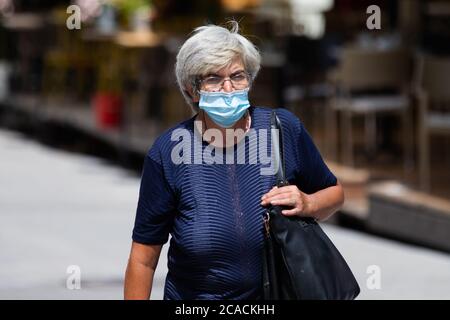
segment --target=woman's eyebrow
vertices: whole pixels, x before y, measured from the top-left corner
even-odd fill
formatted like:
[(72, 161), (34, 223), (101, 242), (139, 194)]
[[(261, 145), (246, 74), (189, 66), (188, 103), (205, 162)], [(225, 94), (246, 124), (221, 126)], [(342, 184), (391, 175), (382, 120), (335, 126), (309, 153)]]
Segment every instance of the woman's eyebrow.
[[(212, 77), (210, 76), (219, 77), (223, 77), (223, 76), (216, 73), (209, 73), (204, 77)], [(235, 71), (234, 71), (229, 75), (231, 76), (236, 75), (236, 74), (244, 72), (244, 69), (239, 69)]]
[(208, 75), (207, 73), (205, 77), (211, 77), (212, 76), (217, 77), (221, 77), (219, 74), (215, 73), (208, 73)]
[(237, 70), (233, 72), (232, 72), (230, 76), (231, 76), (244, 72), (244, 69), (239, 69)]

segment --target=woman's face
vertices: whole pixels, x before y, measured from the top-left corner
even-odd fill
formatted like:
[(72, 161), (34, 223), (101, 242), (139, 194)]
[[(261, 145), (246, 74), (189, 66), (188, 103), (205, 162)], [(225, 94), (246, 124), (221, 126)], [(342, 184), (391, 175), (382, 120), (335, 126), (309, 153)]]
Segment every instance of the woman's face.
[[(245, 72), (244, 64), (240, 58), (236, 58), (230, 65), (219, 70), (215, 72), (208, 74), (210, 75), (221, 76), (219, 77), (227, 78), (231, 76), (240, 72)], [(224, 80), (222, 88), (218, 91), (225, 92), (231, 92), (236, 90), (233, 86), (231, 82), (232, 81), (225, 81)], [(199, 101), (199, 97), (198, 93), (191, 92), (191, 96), (193, 97), (193, 102), (196, 103)], [(205, 90), (202, 88), (200, 88), (200, 90)]]

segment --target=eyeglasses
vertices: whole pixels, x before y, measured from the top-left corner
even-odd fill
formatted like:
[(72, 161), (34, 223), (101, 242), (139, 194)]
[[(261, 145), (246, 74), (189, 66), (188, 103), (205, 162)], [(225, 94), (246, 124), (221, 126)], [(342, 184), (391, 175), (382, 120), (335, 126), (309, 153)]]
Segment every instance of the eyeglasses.
[(229, 77), (223, 77), (216, 75), (209, 75), (202, 79), (199, 79), (198, 84), (199, 82), (199, 88), (205, 91), (220, 91), (224, 85), (225, 81), (230, 81), (234, 89), (239, 90), (245, 89), (249, 86), (250, 82), (250, 76), (244, 71), (242, 71), (237, 73), (233, 74)]

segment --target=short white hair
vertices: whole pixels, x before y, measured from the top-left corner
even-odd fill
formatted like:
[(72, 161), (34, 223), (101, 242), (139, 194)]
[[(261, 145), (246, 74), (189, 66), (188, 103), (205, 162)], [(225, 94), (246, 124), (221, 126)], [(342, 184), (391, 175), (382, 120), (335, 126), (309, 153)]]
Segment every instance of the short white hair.
[(189, 88), (195, 90), (198, 77), (212, 73), (230, 65), (236, 58), (240, 58), (244, 65), (245, 71), (249, 74), (252, 81), (255, 79), (260, 68), (261, 58), (257, 48), (245, 37), (238, 33), (239, 29), (238, 21), (230, 21), (231, 28), (229, 29), (215, 25), (208, 25), (199, 27), (194, 30), (193, 34), (181, 47), (177, 55), (175, 70), (178, 85), (187, 103), (196, 110), (192, 98), (188, 93)]

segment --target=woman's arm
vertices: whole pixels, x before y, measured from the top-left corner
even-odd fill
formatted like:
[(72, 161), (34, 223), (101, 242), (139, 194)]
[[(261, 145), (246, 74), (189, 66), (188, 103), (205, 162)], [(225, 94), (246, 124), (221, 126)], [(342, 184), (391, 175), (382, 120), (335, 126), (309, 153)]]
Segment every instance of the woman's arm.
[(344, 201), (344, 194), (342, 186), (338, 182), (337, 185), (328, 187), (309, 195), (299, 190), (297, 186), (292, 185), (279, 188), (275, 187), (262, 197), (261, 205), (265, 206), (269, 204), (289, 206), (293, 209), (287, 210), (283, 210), (282, 213), (286, 215), (297, 215), (307, 217), (312, 217), (320, 221), (326, 220), (340, 208)]
[(138, 243), (133, 241), (130, 256), (128, 263), (125, 277), (124, 292), (124, 296), (125, 300), (144, 299), (148, 300), (151, 294), (153, 279), (154, 275), (161, 251), (163, 245), (147, 245)]

